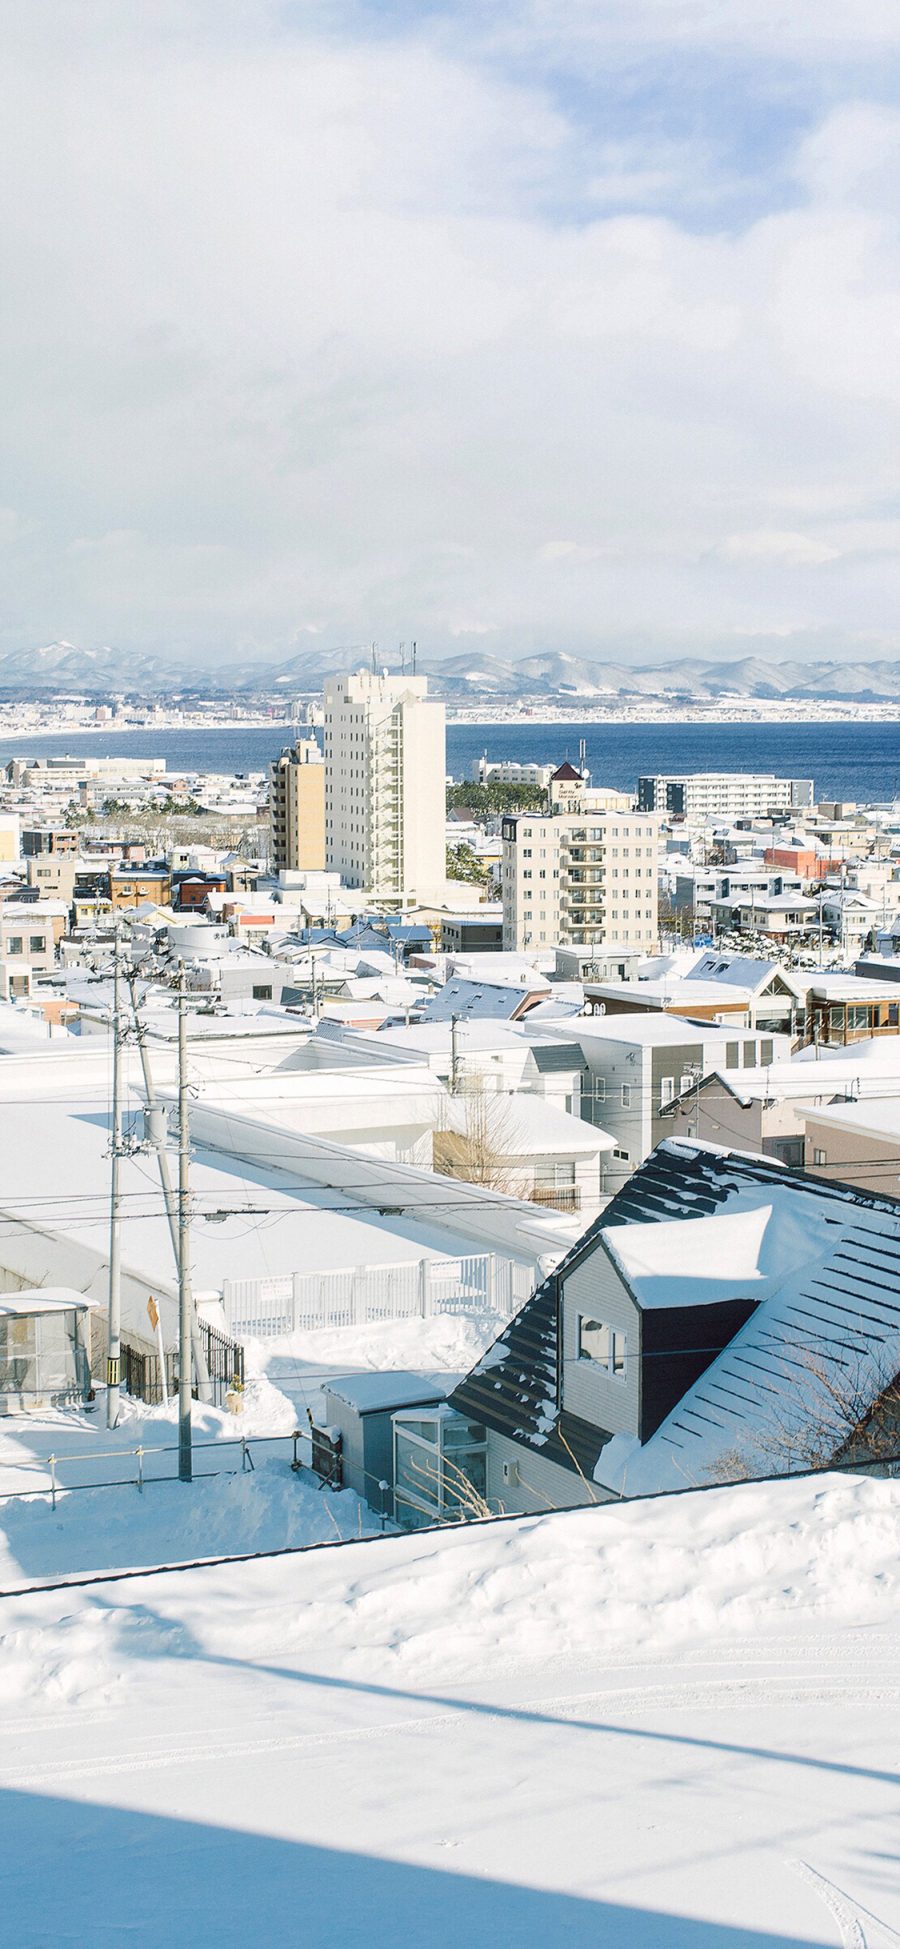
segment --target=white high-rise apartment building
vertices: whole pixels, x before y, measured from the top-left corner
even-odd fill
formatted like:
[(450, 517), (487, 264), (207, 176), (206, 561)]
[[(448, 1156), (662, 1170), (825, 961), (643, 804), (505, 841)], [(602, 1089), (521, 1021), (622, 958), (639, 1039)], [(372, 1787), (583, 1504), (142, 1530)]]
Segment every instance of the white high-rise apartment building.
[(365, 888), (375, 900), (400, 905), (440, 899), (446, 880), (445, 831), (446, 762), (444, 705), (428, 698), (426, 677), (360, 672), (327, 681), (324, 692), (325, 831), (326, 868), (339, 872), (346, 886)]
[(641, 776), (638, 786), (638, 805), (641, 810), (655, 811), (701, 822), (713, 818), (764, 817), (769, 811), (808, 808), (814, 803), (814, 781), (807, 779), (796, 779), (749, 773), (699, 773), (690, 775)]
[(503, 854), (501, 871), (504, 949), (549, 948), (556, 945), (627, 945), (649, 952), (658, 935), (658, 817), (633, 811), (622, 794), (584, 788), (571, 767), (562, 767), (551, 782), (551, 802), (560, 808), (546, 815), (508, 814), (502, 821)]

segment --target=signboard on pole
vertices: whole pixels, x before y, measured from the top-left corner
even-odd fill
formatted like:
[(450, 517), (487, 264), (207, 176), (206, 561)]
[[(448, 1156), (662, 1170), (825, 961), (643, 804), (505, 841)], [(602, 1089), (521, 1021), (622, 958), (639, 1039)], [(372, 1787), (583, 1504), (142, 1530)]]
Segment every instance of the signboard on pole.
[(147, 1312), (151, 1327), (156, 1336), (160, 1373), (162, 1401), (164, 1406), (168, 1408), (168, 1394), (166, 1372), (166, 1363), (160, 1314), (154, 1298), (151, 1294), (147, 1302)]

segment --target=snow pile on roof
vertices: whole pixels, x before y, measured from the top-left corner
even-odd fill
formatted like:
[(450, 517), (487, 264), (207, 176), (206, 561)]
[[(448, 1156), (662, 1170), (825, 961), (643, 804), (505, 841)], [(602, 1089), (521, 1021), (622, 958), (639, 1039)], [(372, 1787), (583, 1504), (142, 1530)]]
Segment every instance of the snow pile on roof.
[(601, 1233), (608, 1249), (620, 1267), (642, 1308), (710, 1303), (733, 1295), (737, 1287), (755, 1298), (761, 1298), (767, 1282), (760, 1263), (765, 1236), (773, 1216), (772, 1205), (762, 1205), (757, 1209), (726, 1216), (701, 1218), (686, 1226), (682, 1221), (612, 1228)]

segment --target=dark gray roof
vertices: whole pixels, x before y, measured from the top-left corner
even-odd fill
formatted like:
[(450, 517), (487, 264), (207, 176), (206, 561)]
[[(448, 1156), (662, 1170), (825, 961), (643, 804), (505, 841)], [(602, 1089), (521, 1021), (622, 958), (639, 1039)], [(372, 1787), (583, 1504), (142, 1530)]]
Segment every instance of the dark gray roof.
[(497, 1432), (524, 1443), (571, 1470), (578, 1466), (588, 1477), (611, 1436), (559, 1411), (558, 1295), (560, 1278), (592, 1248), (600, 1233), (616, 1226), (690, 1220), (723, 1214), (738, 1201), (790, 1198), (805, 1223), (818, 1227), (823, 1255), (785, 1283), (785, 1290), (756, 1308), (755, 1314), (689, 1391), (643, 1451), (645, 1457), (666, 1443), (668, 1453), (656, 1467), (661, 1479), (639, 1483), (633, 1461), (628, 1462), (629, 1487), (684, 1486), (661, 1478), (673, 1466), (683, 1469), (691, 1458), (675, 1448), (708, 1447), (713, 1422), (724, 1443), (738, 1445), (754, 1415), (759, 1419), (776, 1390), (787, 1387), (796, 1348), (814, 1348), (817, 1361), (845, 1361), (849, 1349), (857, 1381), (860, 1356), (870, 1358), (873, 1400), (880, 1390), (900, 1323), (900, 1201), (822, 1179), (747, 1155), (668, 1139), (642, 1164), (454, 1392), (452, 1404)]

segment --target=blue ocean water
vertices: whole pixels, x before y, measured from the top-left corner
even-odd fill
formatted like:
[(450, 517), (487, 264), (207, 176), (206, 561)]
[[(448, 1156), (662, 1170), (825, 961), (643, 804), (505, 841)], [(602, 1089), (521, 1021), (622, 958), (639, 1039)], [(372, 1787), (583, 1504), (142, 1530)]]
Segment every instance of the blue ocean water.
[[(900, 722), (880, 723), (730, 724), (674, 723), (613, 725), (542, 723), (530, 719), (521, 723), (450, 725), (447, 732), (447, 761), (449, 773), (460, 778), (484, 751), (490, 758), (543, 762), (577, 761), (580, 739), (585, 739), (587, 763), (595, 783), (633, 790), (641, 772), (754, 771), (813, 778), (817, 796), (872, 801), (900, 798)], [(79, 735), (36, 735), (25, 740), (0, 741), (0, 760), (55, 755), (165, 757), (171, 770), (237, 773), (263, 770), (291, 736), (289, 727), (274, 723), (270, 726), (226, 730), (192, 729), (117, 732), (110, 729)]]

